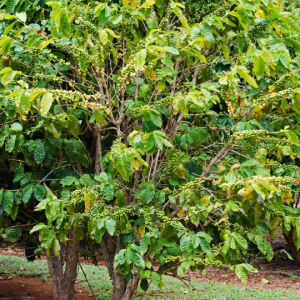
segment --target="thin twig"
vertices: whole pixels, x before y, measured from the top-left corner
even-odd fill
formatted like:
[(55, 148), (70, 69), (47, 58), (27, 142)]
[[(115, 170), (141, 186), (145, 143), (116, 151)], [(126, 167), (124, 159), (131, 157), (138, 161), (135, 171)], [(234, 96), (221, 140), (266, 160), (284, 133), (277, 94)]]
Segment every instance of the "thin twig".
[(80, 262), (79, 265), (84, 275), (87, 282), (92, 293), (95, 300), (97, 299), (92, 288), (91, 287), (91, 286), (88, 280), (85, 272)]

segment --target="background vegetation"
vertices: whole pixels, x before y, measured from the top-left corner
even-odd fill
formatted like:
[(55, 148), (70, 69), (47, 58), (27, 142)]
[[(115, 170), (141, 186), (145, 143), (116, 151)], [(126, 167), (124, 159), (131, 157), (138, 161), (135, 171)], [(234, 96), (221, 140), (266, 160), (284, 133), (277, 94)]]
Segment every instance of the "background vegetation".
[(299, 10), (297, 2), (285, 2), (278, 0), (253, 0), (180, 3), (154, 0), (113, 2), (63, 1), (35, 2), (4, 0), (0, 14), (1, 89), (0, 94), (0, 173), (2, 180), (0, 218), (1, 230), (10, 241), (17, 241), (22, 235), (27, 237), (26, 245), (38, 248), (27, 252), (29, 259), (46, 250), (49, 269), (53, 278), (55, 299), (72, 299), (80, 248), (78, 243), (83, 239), (90, 249), (88, 255), (93, 258), (95, 249), (101, 249), (113, 286), (112, 300), (131, 299), (139, 286), (144, 292), (152, 285), (163, 289), (166, 275), (180, 278), (189, 269), (203, 271), (206, 266), (221, 267), (228, 264), (241, 280), (246, 281), (250, 272), (257, 272), (249, 263), (258, 258), (272, 259), (273, 249), (264, 236), (274, 237), (282, 230), (296, 259), (300, 245), (299, 192), (299, 70)]

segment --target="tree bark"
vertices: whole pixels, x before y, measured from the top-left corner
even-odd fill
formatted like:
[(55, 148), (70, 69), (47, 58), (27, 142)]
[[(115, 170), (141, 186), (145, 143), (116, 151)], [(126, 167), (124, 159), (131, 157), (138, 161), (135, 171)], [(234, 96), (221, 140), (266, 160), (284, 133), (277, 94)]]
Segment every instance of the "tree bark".
[(125, 278), (119, 272), (118, 268), (114, 268), (114, 260), (115, 256), (120, 250), (120, 239), (116, 242), (111, 238), (109, 236), (105, 235), (100, 243), (101, 248), (107, 268), (110, 276), (113, 282), (113, 293), (110, 300), (129, 300), (137, 288), (139, 281), (139, 274), (136, 275), (127, 283)]
[[(54, 293), (54, 300), (72, 300), (74, 292), (74, 286), (77, 276), (77, 266), (79, 259), (79, 241), (76, 240), (76, 237), (73, 229), (70, 229), (68, 235), (67, 235), (70, 240), (66, 244), (60, 243), (61, 248), (59, 256), (55, 256), (52, 250), (50, 251), (50, 255), (47, 259), (48, 265), (51, 275), (53, 279)], [(63, 266), (66, 262), (65, 271), (63, 273)]]
[(291, 256), (296, 260), (299, 265), (300, 263), (300, 250), (297, 250), (297, 249), (294, 243), (293, 238), (293, 232), (295, 229), (296, 228), (292, 227), (288, 235), (284, 234), (283, 234), (286, 241), (288, 245), (290, 252)]

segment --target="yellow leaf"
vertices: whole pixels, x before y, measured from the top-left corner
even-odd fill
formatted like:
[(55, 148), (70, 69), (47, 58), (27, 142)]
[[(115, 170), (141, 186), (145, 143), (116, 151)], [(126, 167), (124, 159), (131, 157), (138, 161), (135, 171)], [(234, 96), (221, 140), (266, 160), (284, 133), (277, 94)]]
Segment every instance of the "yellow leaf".
[(273, 230), (275, 229), (279, 226), (280, 220), (280, 219), (281, 218), (277, 217), (272, 221), (271, 225), (271, 229)]
[(292, 195), (289, 191), (289, 193), (283, 196), (282, 198), (283, 202), (290, 202), (292, 199)]
[(55, 38), (53, 38), (48, 40), (44, 42), (43, 42), (39, 48), (42, 49), (46, 48), (54, 39)]
[(249, 70), (245, 71), (243, 69), (239, 68), (237, 71), (238, 73), (247, 83), (256, 88), (258, 88), (256, 81), (248, 74)]
[(254, 112), (254, 114), (257, 120), (258, 119), (262, 116), (262, 107), (260, 106), (256, 106), (258, 107), (255, 107)]
[(143, 8), (149, 8), (153, 5), (155, 4), (155, 0), (146, 0), (146, 2), (140, 7)]
[(211, 196), (210, 198), (210, 196), (207, 196), (203, 197), (200, 201), (200, 203), (206, 206), (208, 206), (210, 201)]
[(43, 9), (40, 14), (40, 21), (43, 21), (45, 18), (44, 9)]
[(278, 25), (274, 23), (272, 24), (274, 28), (279, 35), (280, 36), (282, 37), (282, 34), (280, 29)]
[(157, 90), (161, 92), (162, 91), (165, 89), (165, 81), (164, 80), (160, 80), (158, 83)]
[(263, 10), (260, 10), (258, 11), (261, 18), (265, 19), (265, 15)]
[(230, 49), (224, 42), (223, 47), (223, 54), (225, 59), (228, 60), (229, 60)]
[(177, 214), (178, 217), (182, 217), (185, 216), (185, 213), (184, 209), (181, 209)]
[(91, 207), (91, 201), (89, 193), (86, 193), (85, 191), (84, 195), (85, 207), (85, 212), (89, 212)]
[(243, 196), (244, 197), (248, 196), (251, 192), (252, 192), (253, 188), (247, 185), (245, 187), (238, 192), (238, 194)]
[(178, 176), (181, 178), (186, 178), (186, 175), (184, 167), (181, 163), (177, 168)]
[(150, 78), (152, 80), (156, 80), (157, 78), (157, 76), (156, 71), (152, 70), (151, 69)]
[(143, 237), (143, 236), (145, 233), (145, 224), (143, 224), (139, 227), (138, 234), (141, 236), (139, 237)]

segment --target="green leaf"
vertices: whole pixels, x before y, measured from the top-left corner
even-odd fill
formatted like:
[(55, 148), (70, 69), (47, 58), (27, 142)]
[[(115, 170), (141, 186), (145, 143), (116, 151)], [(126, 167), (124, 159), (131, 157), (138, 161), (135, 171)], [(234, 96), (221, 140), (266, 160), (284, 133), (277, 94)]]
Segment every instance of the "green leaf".
[(257, 55), (254, 59), (254, 72), (257, 77), (260, 78), (263, 76), (265, 69), (265, 62), (262, 56), (261, 55)]
[(2, 188), (0, 191), (0, 205), (1, 205), (4, 193), (4, 191)]
[(140, 203), (144, 204), (145, 203), (149, 203), (154, 199), (155, 195), (155, 191), (148, 188), (147, 189), (143, 189), (145, 190), (142, 195), (140, 202)]
[(148, 280), (144, 278), (142, 280), (141, 278), (140, 286), (143, 291), (147, 291), (147, 290), (149, 286)]
[(254, 238), (258, 248), (263, 254), (266, 254), (267, 252), (267, 248), (264, 242), (264, 240), (261, 236), (257, 235)]
[(246, 263), (243, 263), (242, 266), (247, 270), (251, 272), (253, 272), (257, 273), (258, 272), (257, 269), (253, 268), (250, 264)]
[(45, 152), (44, 145), (45, 144), (41, 143), (37, 145), (34, 150), (34, 157), (35, 161), (39, 164), (43, 161), (45, 157)]
[(33, 192), (33, 185), (29, 185), (24, 189), (23, 197), (23, 201), (26, 205), (27, 201), (28, 203), (30, 199)]
[(102, 229), (96, 228), (95, 233), (95, 240), (98, 244), (99, 243), (103, 240), (102, 239), (104, 233), (104, 230)]
[(13, 206), (11, 210), (11, 216), (12, 220), (15, 220), (18, 212), (18, 208), (20, 207), (17, 206)]
[(106, 228), (109, 234), (112, 236), (114, 235), (114, 233), (116, 226), (116, 221), (112, 219), (113, 220), (107, 220), (105, 223)]
[(163, 148), (163, 144), (164, 146), (163, 139), (160, 135), (159, 135), (155, 133), (152, 135), (154, 136), (155, 144), (159, 150), (160, 149), (162, 152)]
[(147, 152), (151, 150), (154, 146), (155, 144), (155, 140), (153, 134), (154, 133), (151, 133), (148, 138), (146, 143), (144, 151), (145, 150)]
[(200, 26), (200, 31), (208, 42), (212, 43), (215, 40), (213, 35), (212, 32), (211, 28), (206, 24), (204, 24)]
[(262, 167), (264, 167), (266, 163), (267, 151), (265, 148), (262, 148), (258, 149), (255, 155), (255, 157), (258, 161)]
[(151, 278), (155, 284), (159, 284), (161, 280), (161, 276), (157, 273), (155, 272), (151, 272)]
[(200, 240), (200, 245), (203, 251), (207, 253), (210, 253), (211, 249), (210, 251), (210, 247), (209, 243), (206, 238), (200, 236), (199, 238)]
[(52, 227), (46, 227), (41, 236), (41, 242), (42, 242), (41, 246), (46, 248), (46, 249), (51, 247), (52, 241), (55, 237), (55, 233)]
[(244, 30), (248, 30), (248, 25), (247, 20), (246, 18), (242, 18), (240, 14), (236, 11), (234, 11), (229, 14), (232, 15), (236, 17), (237, 18), (244, 29)]
[(136, 252), (132, 252), (133, 258), (133, 263), (137, 266), (143, 267), (144, 269), (145, 265), (143, 258)]
[(188, 109), (186, 103), (187, 102), (183, 99), (182, 98), (179, 102), (179, 107), (182, 114), (184, 118), (187, 118), (188, 116)]
[(295, 279), (300, 278), (298, 276), (291, 274), (287, 274), (287, 276), (293, 279)]
[(42, 98), (41, 100), (40, 109), (41, 114), (47, 114), (49, 111), (52, 105), (54, 98), (53, 100), (53, 95), (50, 93), (45, 93)]
[(6, 4), (5, 11), (8, 13), (10, 13), (14, 8), (17, 4), (19, 2), (16, 0), (8, 0), (4, 3)]
[(247, 83), (256, 88), (258, 88), (258, 86), (256, 82), (248, 73), (249, 71), (245, 68), (239, 68), (238, 67), (237, 72)]
[(158, 112), (158, 115), (156, 112), (150, 111), (150, 114), (151, 120), (156, 126), (161, 127), (162, 125), (162, 121), (161, 116)]
[(20, 20), (25, 23), (27, 19), (27, 17), (26, 12), (22, 12), (20, 13), (16, 13), (16, 17)]
[(57, 256), (59, 256), (60, 252), (60, 245), (59, 240), (55, 239), (53, 239), (51, 247), (53, 251), (53, 253)]
[(14, 243), (19, 240), (20, 236), (21, 236), (21, 232), (20, 228), (11, 228), (13, 229), (9, 229), (5, 231), (6, 237), (7, 235), (8, 240)]
[(11, 135), (9, 139), (7, 141), (5, 147), (5, 151), (9, 152), (8, 153), (12, 152), (15, 146), (16, 138), (18, 136), (14, 135)]
[(63, 186), (70, 186), (76, 182), (77, 180), (77, 178), (72, 176), (67, 176), (61, 180), (60, 183)]
[(125, 253), (125, 258), (127, 263), (130, 264), (133, 262), (133, 254), (131, 249), (127, 249)]
[(11, 130), (17, 132), (21, 132), (23, 128), (21, 124), (20, 123), (16, 123), (16, 122), (11, 125)]
[(20, 101), (19, 107), (17, 111), (17, 112), (22, 113), (26, 115), (29, 112), (31, 105), (30, 93), (26, 92), (23, 92), (21, 96)]
[(75, 137), (77, 138), (78, 137), (79, 129), (79, 123), (78, 119), (74, 116), (72, 115), (68, 115), (68, 119), (70, 120), (70, 124), (69, 127), (71, 132), (74, 136)]
[(261, 283), (268, 284), (270, 283), (270, 281), (264, 278), (263, 277), (261, 281), (263, 282)]
[(191, 28), (190, 27), (187, 20), (182, 11), (179, 7), (175, 7), (172, 11), (178, 18), (183, 26), (187, 29)]
[(106, 45), (108, 41), (108, 35), (106, 30), (100, 30), (99, 34), (100, 38), (100, 42), (101, 41), (103, 45)]
[(235, 271), (239, 279), (240, 279), (244, 282), (246, 282), (248, 279), (248, 273), (247, 271), (242, 264), (240, 264), (235, 266)]
[(135, 70), (136, 72), (138, 71), (145, 65), (146, 59), (146, 49), (140, 49), (142, 50), (138, 51), (136, 55), (135, 54), (134, 63)]
[(81, 176), (80, 180), (79, 178), (80, 183), (86, 187), (94, 187), (94, 183), (93, 180), (91, 180), (90, 176), (87, 174), (83, 174), (85, 175)]
[(45, 227), (47, 226), (43, 223), (41, 223), (36, 225), (31, 229), (30, 234), (32, 234), (34, 232), (39, 231)]
[(286, 135), (293, 144), (299, 145), (299, 140), (297, 135), (293, 132), (289, 130), (284, 130), (284, 131)]
[(46, 195), (47, 193), (47, 192), (44, 186), (40, 185), (36, 185), (38, 186), (35, 186), (34, 191), (35, 198), (40, 201), (42, 201)]
[(66, 12), (65, 12), (61, 14), (60, 21), (60, 28), (63, 35), (64, 36), (68, 38), (70, 38), (71, 34), (71, 28), (68, 20), (68, 16)]
[(104, 113), (100, 110), (95, 110), (94, 114), (95, 116), (95, 120), (101, 124), (107, 125), (107, 122), (106, 122)]
[(147, 250), (150, 242), (150, 238), (149, 233), (145, 233), (141, 239), (140, 244), (140, 254), (143, 256)]
[(115, 193), (116, 198), (115, 203), (117, 207), (124, 207), (125, 205), (125, 197), (121, 189), (118, 189)]
[(232, 235), (236, 241), (242, 248), (247, 249), (248, 247), (248, 245), (246, 239), (236, 232), (233, 232)]

